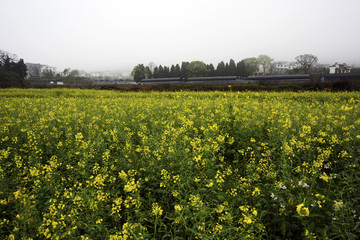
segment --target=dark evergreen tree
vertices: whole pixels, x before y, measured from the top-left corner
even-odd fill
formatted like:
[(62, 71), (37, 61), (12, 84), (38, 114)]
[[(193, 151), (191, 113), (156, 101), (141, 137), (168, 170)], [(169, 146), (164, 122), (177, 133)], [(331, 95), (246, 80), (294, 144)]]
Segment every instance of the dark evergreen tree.
[(14, 72), (6, 70), (1, 64), (0, 66), (0, 88), (17, 87), (24, 87), (24, 83), (23, 80), (19, 75)]
[(164, 70), (164, 76), (162, 77), (166, 78), (170, 77), (170, 71), (169, 67), (165, 66), (164, 67), (163, 72)]
[(12, 62), (9, 56), (7, 54), (4, 58), (4, 68), (9, 71), (12, 71)]
[(187, 62), (182, 62), (181, 67), (181, 77), (184, 77), (185, 78), (190, 76), (189, 70), (188, 69), (188, 65), (191, 63)]
[(176, 71), (175, 73), (176, 69), (175, 71), (175, 66), (173, 65), (171, 65), (170, 70), (170, 77), (175, 77), (176, 75)]
[(211, 63), (207, 65), (208, 72), (208, 76), (216, 76), (216, 72), (214, 67), (213, 64), (211, 64)]
[(240, 61), (237, 63), (236, 70), (236, 75), (242, 77), (246, 77), (246, 66), (244, 61), (242, 61), (244, 60)]
[(16, 61), (17, 57), (15, 54), (11, 54), (5, 51), (1, 50), (0, 51), (0, 65), (2, 72), (2, 77), (0, 87), (24, 87), (24, 83), (23, 81), (27, 74), (27, 67), (25, 64), (23, 59), (20, 59), (17, 63)]
[(175, 69), (175, 77), (181, 77), (181, 69), (179, 64), (176, 64)]
[(18, 63), (16, 63), (15, 67), (15, 71), (21, 78), (25, 78), (27, 75), (27, 68), (26, 64), (25, 64), (23, 59), (20, 59)]
[(232, 59), (231, 58), (229, 62), (227, 74), (230, 76), (235, 76), (236, 74), (236, 64), (234, 60)]
[(23, 87), (25, 86), (24, 81), (23, 81), (27, 74), (27, 68), (22, 58), (18, 63), (14, 62), (14, 58), (11, 58), (8, 54), (1, 52), (0, 63), (0, 87)]
[(228, 76), (229, 74), (229, 64), (227, 63), (225, 63), (225, 67), (224, 76)]
[(148, 78), (153, 78), (153, 74), (149, 66), (146, 66), (145, 69), (145, 78), (150, 79)]
[(222, 61), (219, 63), (218, 64), (216, 70), (216, 75), (219, 76), (224, 76), (226, 71), (225, 67), (225, 63)]
[(159, 78), (159, 69), (156, 65), (156, 67), (154, 67), (153, 74), (153, 78)]
[(164, 69), (162, 65), (159, 65), (158, 70), (158, 78), (164, 78)]

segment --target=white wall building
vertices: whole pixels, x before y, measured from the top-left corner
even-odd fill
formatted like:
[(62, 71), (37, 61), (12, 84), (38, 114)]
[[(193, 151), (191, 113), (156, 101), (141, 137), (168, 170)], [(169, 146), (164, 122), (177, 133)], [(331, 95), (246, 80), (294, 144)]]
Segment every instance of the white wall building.
[(56, 71), (56, 67), (52, 67), (47, 65), (43, 65), (38, 63), (26, 63), (27, 69), (28, 77), (34, 77), (38, 78), (42, 77), (42, 74), (44, 70), (51, 70), (55, 75)]
[(278, 61), (273, 64), (273, 72), (276, 73), (280, 74), (283, 73), (287, 73), (288, 71), (298, 67), (298, 64), (295, 62), (282, 61)]
[(350, 73), (351, 69), (351, 67), (349, 67), (346, 63), (340, 64), (336, 62), (335, 64), (329, 67), (330, 71), (330, 74), (337, 74), (346, 73)]

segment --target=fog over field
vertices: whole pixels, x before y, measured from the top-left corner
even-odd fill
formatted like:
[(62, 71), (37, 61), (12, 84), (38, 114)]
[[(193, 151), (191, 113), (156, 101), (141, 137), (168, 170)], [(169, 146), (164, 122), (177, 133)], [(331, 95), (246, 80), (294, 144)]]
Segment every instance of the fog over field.
[(250, 57), (256, 57), (260, 54), (266, 54), (278, 61), (294, 61), (296, 56), (309, 53), (318, 57), (320, 63), (333, 64), (337, 62), (360, 65), (360, 34), (358, 30), (360, 21), (360, 1), (356, 0), (337, 1), (333, 0), (295, 0), (291, 1), (281, 0), (268, 1), (264, 0), (225, 0), (221, 1), (209, 0), (155, 0), (151, 1), (141, 0), (79, 0), (75, 1), (67, 0), (10, 0), (0, 0), (0, 27), (2, 31), (0, 39), (0, 49), (14, 53), (29, 62), (46, 64), (62, 69), (69, 67), (88, 71), (107, 70), (130, 71), (136, 64), (153, 62), (157, 64), (169, 65), (189, 61), (198, 60), (215, 64), (221, 61), (227, 61), (231, 58), (237, 61)]

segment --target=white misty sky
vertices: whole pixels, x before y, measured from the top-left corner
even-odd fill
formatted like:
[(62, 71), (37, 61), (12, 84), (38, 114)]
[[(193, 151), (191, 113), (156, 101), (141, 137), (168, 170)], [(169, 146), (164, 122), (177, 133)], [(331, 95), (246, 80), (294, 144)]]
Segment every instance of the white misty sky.
[(0, 49), (16, 54), (27, 62), (39, 63), (57, 67), (59, 71), (67, 67), (89, 71), (104, 70), (130, 71), (135, 64), (153, 62), (157, 64), (168, 65), (189, 61), (199, 60), (216, 65), (221, 61), (228, 61), (232, 57), (236, 62), (248, 57), (256, 57), (260, 54), (266, 54), (277, 60), (293, 61), (297, 55), (309, 53), (317, 56), (320, 63), (332, 64), (336, 61), (360, 65), (360, 13), (360, 0), (193, 0), (0, 0)]

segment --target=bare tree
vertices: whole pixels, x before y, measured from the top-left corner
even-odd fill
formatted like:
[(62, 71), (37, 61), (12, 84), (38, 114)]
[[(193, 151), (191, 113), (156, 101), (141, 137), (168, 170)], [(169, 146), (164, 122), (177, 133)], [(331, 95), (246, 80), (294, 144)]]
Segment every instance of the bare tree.
[(154, 70), (157, 65), (153, 62), (149, 62), (147, 66), (149, 69), (151, 73), (151, 76), (154, 72)]
[(68, 76), (71, 70), (70, 68), (65, 68), (63, 71), (63, 76), (66, 77)]
[(10, 53), (6, 51), (0, 49), (0, 65), (5, 65), (6, 62), (15, 62), (19, 61), (18, 56), (15, 54)]
[(305, 55), (300, 55), (295, 58), (297, 62), (300, 66), (300, 70), (301, 68), (305, 73), (309, 73), (312, 67), (318, 62), (318, 58), (315, 56), (311, 54), (303, 54)]
[(266, 55), (259, 55), (257, 59), (257, 60), (259, 64), (262, 68), (264, 76), (269, 71), (270, 71), (272, 64), (273, 60), (270, 56)]

